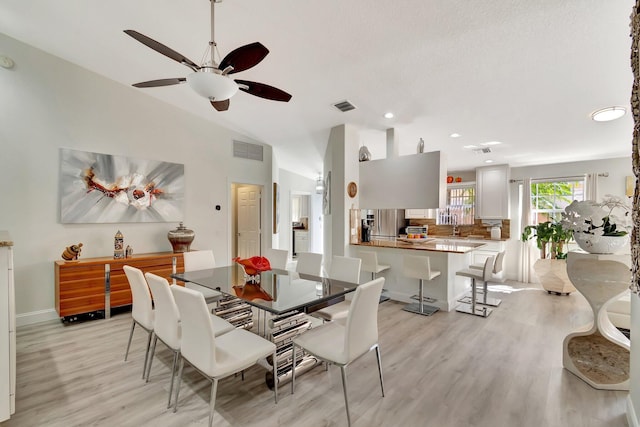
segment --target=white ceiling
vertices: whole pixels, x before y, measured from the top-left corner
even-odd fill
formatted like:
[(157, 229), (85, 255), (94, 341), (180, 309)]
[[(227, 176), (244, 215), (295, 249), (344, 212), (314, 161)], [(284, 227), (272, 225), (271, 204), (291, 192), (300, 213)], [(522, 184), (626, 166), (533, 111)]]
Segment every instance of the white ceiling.
[[(630, 114), (615, 122), (595, 123), (588, 116), (595, 109), (616, 105), (629, 108), (631, 85), (629, 21), (633, 0), (576, 0), (412, 0), (390, 1), (352, 0), (228, 0), (216, 5), (216, 39), (221, 56), (244, 44), (260, 41), (271, 53), (255, 67), (233, 77), (271, 84), (294, 95), (289, 103), (268, 101), (240, 92), (232, 98), (229, 112), (216, 112), (204, 98), (200, 98), (185, 85), (136, 90), (274, 146), (280, 166), (314, 178), (320, 170), (330, 127), (349, 122), (363, 129), (361, 143), (368, 146), (376, 157), (384, 156), (384, 129), (393, 128), (400, 136), (400, 154), (414, 153), (420, 137), (425, 140), (425, 151), (442, 150), (448, 154), (449, 170), (460, 171), (484, 165), (486, 159), (517, 166), (630, 156), (633, 122)], [(123, 33), (124, 29), (134, 29), (166, 45), (199, 64), (210, 36), (209, 0), (56, 0), (1, 0), (0, 5), (0, 32), (126, 85), (147, 80), (186, 76), (191, 70), (151, 50)], [(496, 140), (504, 143), (481, 156), (462, 146)], [(331, 107), (333, 103), (347, 99), (359, 108), (345, 114)], [(396, 113), (393, 120), (382, 118), (387, 110)], [(453, 139), (448, 136), (455, 131), (463, 136)]]

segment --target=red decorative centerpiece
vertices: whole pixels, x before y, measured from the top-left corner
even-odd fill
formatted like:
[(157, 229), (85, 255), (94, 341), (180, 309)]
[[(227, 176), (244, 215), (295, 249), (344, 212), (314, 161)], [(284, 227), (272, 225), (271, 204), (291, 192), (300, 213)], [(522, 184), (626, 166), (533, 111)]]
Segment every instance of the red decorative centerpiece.
[(259, 256), (255, 256), (246, 259), (242, 259), (237, 257), (232, 260), (238, 264), (242, 267), (245, 274), (245, 280), (248, 282), (259, 283), (260, 279), (258, 275), (262, 272), (271, 270), (270, 262), (267, 258)]

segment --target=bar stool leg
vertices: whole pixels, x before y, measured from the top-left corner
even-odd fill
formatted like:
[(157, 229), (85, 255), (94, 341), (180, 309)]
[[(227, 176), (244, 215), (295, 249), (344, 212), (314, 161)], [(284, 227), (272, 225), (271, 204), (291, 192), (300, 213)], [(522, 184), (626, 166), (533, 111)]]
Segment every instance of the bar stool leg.
[(439, 308), (434, 306), (426, 305), (424, 304), (423, 279), (420, 279), (419, 296), (418, 294), (419, 301), (416, 303), (412, 303), (405, 306), (402, 310), (406, 311), (427, 316), (430, 316), (439, 310)]

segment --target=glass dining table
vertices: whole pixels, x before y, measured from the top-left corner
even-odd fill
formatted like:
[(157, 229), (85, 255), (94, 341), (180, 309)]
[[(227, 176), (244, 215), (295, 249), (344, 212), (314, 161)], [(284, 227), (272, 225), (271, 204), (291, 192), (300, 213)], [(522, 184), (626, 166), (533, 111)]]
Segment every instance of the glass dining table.
[[(264, 333), (260, 332), (260, 322), (256, 331), (276, 344), (278, 373), (276, 379), (271, 372), (267, 372), (265, 380), (269, 387), (279, 386), (291, 380), (292, 372), (292, 340), (312, 326), (307, 314), (343, 300), (346, 294), (355, 290), (358, 284), (322, 277), (302, 274), (292, 271), (274, 269), (259, 274), (259, 284), (247, 281), (242, 269), (238, 264), (230, 265), (211, 269), (172, 274), (171, 277), (177, 280), (192, 283), (221, 292), (223, 296), (218, 309), (214, 309), (214, 313), (221, 315), (233, 324), (248, 329), (253, 328), (252, 311), (248, 308), (249, 319), (244, 319), (242, 314), (238, 315), (231, 309), (226, 309), (225, 304), (232, 304), (236, 300), (272, 314), (269, 320), (269, 333), (265, 314)], [(296, 376), (305, 373), (321, 362), (313, 356), (304, 354), (301, 349), (296, 349)], [(271, 361), (267, 357), (266, 364), (271, 366)], [(225, 317), (229, 311), (231, 317)], [(240, 319), (237, 324), (234, 319)]]
[(225, 295), (239, 298), (248, 304), (276, 315), (280, 315), (294, 311), (308, 313), (318, 310), (339, 301), (343, 300), (344, 295), (355, 290), (358, 284), (329, 278), (302, 274), (292, 271), (275, 269), (258, 274), (259, 283), (245, 282), (242, 268), (238, 264), (229, 266), (218, 267), (211, 269), (172, 274), (171, 277), (184, 282), (189, 282), (218, 291)]

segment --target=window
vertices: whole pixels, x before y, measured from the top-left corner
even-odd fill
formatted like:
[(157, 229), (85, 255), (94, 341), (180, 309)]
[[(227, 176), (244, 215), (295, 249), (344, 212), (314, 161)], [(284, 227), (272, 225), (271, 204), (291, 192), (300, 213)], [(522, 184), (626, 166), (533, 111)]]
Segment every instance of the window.
[(447, 224), (468, 225), (474, 224), (475, 190), (475, 186), (471, 185), (462, 185), (447, 188), (447, 208), (439, 211), (437, 224)]
[(585, 182), (583, 177), (576, 177), (574, 178), (565, 178), (562, 180), (543, 179), (532, 181), (531, 186), (531, 216), (534, 225), (548, 221), (558, 221), (562, 218), (561, 214), (564, 210), (572, 201), (576, 200), (583, 201), (585, 196)]

